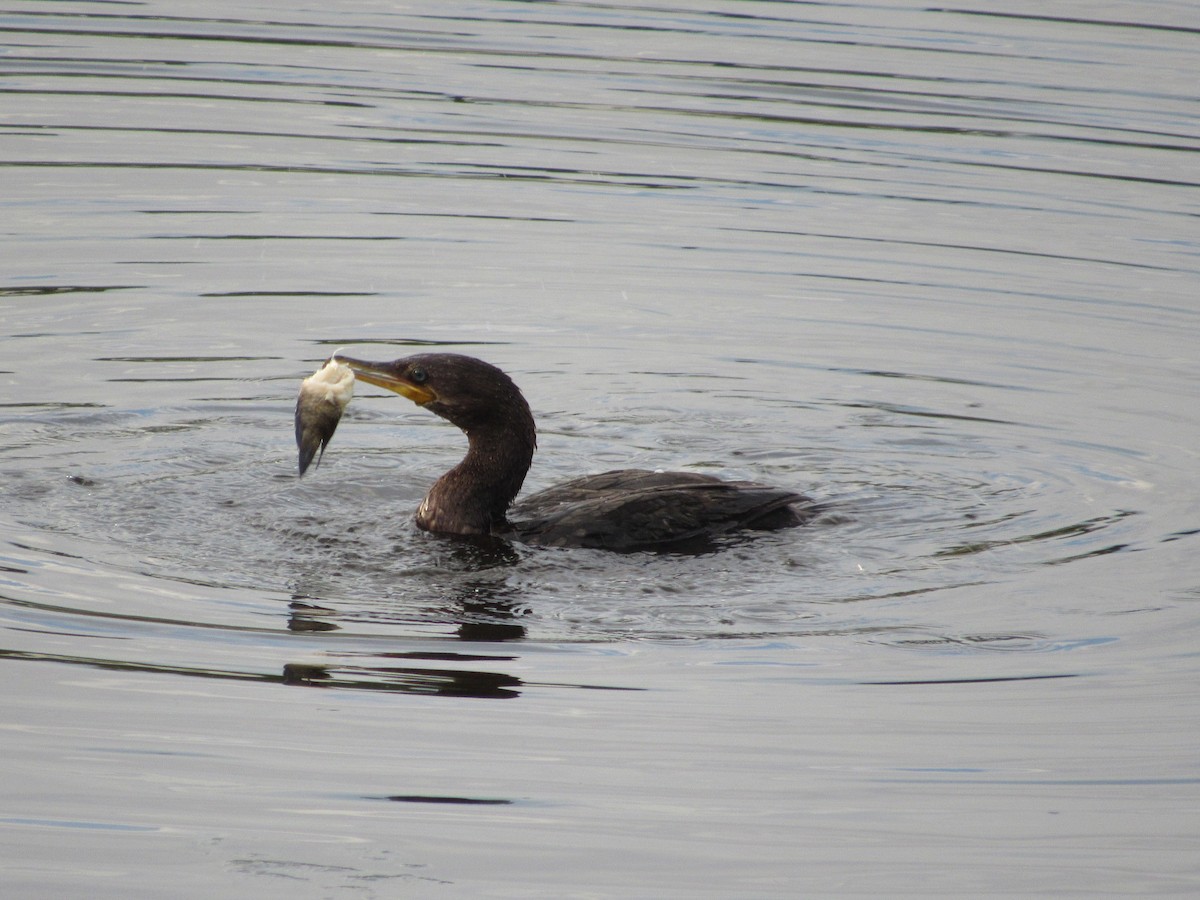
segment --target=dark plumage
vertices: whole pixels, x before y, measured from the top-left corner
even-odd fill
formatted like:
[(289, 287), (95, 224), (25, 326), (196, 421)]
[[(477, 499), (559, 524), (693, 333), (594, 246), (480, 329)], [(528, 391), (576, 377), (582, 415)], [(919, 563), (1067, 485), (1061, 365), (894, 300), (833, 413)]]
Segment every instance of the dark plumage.
[(547, 545), (593, 547), (622, 550), (679, 546), (742, 528), (771, 529), (798, 525), (813, 514), (814, 502), (800, 494), (750, 482), (731, 482), (696, 473), (622, 470), (581, 477), (527, 497), (512, 506), (529, 469), (536, 446), (536, 429), (532, 413), (520, 390), (504, 372), (476, 357), (433, 352), (379, 364), (339, 356), (359, 380), (400, 393), (459, 427), (467, 435), (469, 446), (465, 459), (437, 480), (417, 510), (416, 523), (428, 531), (467, 535), (494, 535)]

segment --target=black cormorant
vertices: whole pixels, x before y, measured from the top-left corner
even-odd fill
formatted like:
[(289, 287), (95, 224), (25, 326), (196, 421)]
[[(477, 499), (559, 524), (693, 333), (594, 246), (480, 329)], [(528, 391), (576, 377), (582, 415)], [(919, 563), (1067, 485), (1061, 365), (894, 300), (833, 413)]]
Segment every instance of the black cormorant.
[[(329, 361), (349, 368), (357, 379), (398, 393), (454, 424), (466, 434), (470, 445), (464, 459), (436, 481), (416, 511), (416, 525), (430, 532), (463, 535), (491, 535), (545, 545), (594, 547), (618, 550), (667, 548), (705, 541), (720, 534), (741, 529), (776, 529), (800, 524), (815, 514), (816, 504), (805, 495), (752, 482), (726, 481), (700, 473), (621, 470), (580, 477), (514, 502), (529, 469), (536, 446), (536, 427), (529, 405), (514, 382), (499, 368), (471, 356), (430, 352), (387, 362), (369, 362), (337, 355)], [(324, 388), (334, 384), (339, 391), (347, 382), (336, 369), (304, 409), (305, 391), (296, 412), (301, 474), (333, 432), (349, 394), (325, 397)]]

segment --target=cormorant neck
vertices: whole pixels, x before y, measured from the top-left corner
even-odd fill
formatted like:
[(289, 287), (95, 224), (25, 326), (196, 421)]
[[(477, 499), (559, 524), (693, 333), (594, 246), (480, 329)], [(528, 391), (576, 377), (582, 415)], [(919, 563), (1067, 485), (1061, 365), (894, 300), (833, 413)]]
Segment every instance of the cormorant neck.
[(531, 414), (519, 422), (504, 421), (479, 425), (464, 430), (469, 440), (468, 452), (460, 463), (437, 480), (418, 509), (415, 522), (426, 531), (457, 534), (488, 534), (502, 529), (507, 523), (506, 510), (520, 490), (531, 463), (536, 444), (535, 430)]

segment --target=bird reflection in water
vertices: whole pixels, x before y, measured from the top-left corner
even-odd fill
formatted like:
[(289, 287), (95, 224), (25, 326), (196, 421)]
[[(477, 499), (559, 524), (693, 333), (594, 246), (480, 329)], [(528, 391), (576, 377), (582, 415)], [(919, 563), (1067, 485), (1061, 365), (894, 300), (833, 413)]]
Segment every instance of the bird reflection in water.
[[(509, 568), (519, 563), (520, 555), (509, 542), (490, 536), (474, 536), (439, 545), (440, 567), (460, 573), (480, 573), (478, 577), (457, 580), (453, 592), (439, 597), (426, 608), (439, 619), (455, 621), (459, 640), (502, 642), (521, 640), (526, 636), (526, 628), (514, 620), (525, 614), (525, 609), (512, 589), (500, 578), (486, 576), (492, 570)], [(343, 615), (336, 607), (336, 603), (306, 594), (294, 594), (289, 607), (288, 629), (293, 632), (328, 632), (340, 629)], [(362, 620), (362, 607), (357, 605), (355, 619)], [(405, 618), (402, 624), (411, 624), (411, 618)]]
[[(282, 682), (289, 685), (492, 699), (517, 697), (524, 682), (503, 672), (462, 668), (423, 667), (386, 664), (362, 665), (296, 663), (284, 665)], [(526, 628), (513, 620), (524, 613), (510, 589), (497, 581), (478, 578), (459, 585), (452, 597), (439, 599), (433, 608), (444, 617), (448, 608), (455, 610), (449, 615), (456, 623), (456, 636), (460, 641), (499, 643), (518, 641), (526, 636)], [(512, 546), (503, 540), (487, 537), (454, 543), (448, 547), (456, 570), (475, 572), (512, 565), (520, 559)], [(334, 602), (296, 594), (289, 606), (288, 629), (293, 632), (327, 632), (342, 629), (341, 615)], [(398, 659), (463, 664), (507, 662), (517, 658), (511, 655), (421, 651), (380, 653), (369, 652), (371, 659)], [(357, 606), (355, 620), (361, 618), (361, 606)]]
[[(491, 699), (510, 699), (518, 696), (523, 682), (514, 676), (498, 672), (430, 667), (396, 666), (328, 666), (294, 663), (283, 666), (283, 684), (316, 687), (330, 687), (358, 690), (374, 690), (399, 693)], [(429, 655), (414, 653), (384, 655), (423, 659)], [(487, 659), (511, 659), (511, 657), (483, 657)], [(455, 655), (437, 655), (439, 660)]]

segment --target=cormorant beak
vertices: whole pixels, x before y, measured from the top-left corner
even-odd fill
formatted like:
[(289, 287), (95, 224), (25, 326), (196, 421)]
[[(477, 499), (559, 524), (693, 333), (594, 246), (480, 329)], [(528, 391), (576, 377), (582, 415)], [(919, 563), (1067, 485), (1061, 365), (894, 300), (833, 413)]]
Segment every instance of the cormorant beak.
[(437, 399), (437, 394), (426, 385), (414, 383), (403, 376), (395, 362), (374, 362), (364, 361), (339, 355), (334, 358), (350, 368), (358, 380), (395, 392), (422, 406)]

